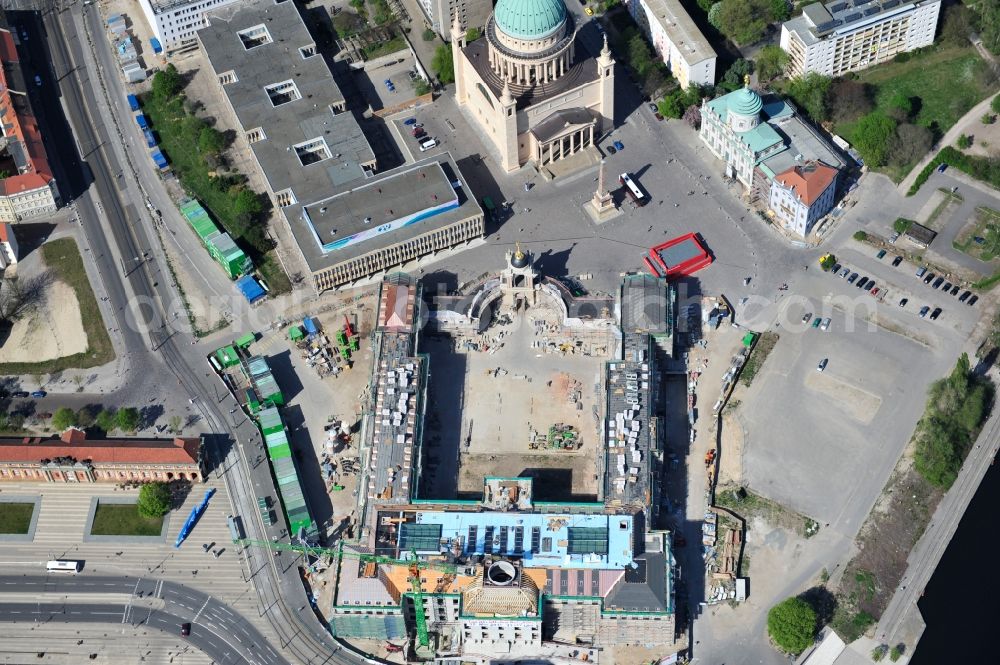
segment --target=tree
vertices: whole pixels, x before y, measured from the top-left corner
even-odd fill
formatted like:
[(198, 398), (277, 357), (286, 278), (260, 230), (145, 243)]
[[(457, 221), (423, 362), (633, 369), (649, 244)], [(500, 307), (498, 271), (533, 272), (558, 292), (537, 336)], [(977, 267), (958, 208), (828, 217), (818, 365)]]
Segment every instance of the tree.
[(789, 56), (787, 52), (775, 45), (766, 45), (758, 53), (755, 63), (759, 82), (764, 82), (769, 81), (782, 76), (789, 61)]
[(683, 120), (696, 131), (700, 130), (701, 117), (700, 108), (696, 103), (687, 108), (683, 115)]
[(782, 650), (793, 655), (798, 655), (813, 643), (816, 630), (817, 618), (816, 613), (810, 605), (800, 598), (791, 597), (771, 608), (768, 614), (767, 625), (769, 635), (776, 645)]
[(980, 37), (984, 46), (995, 54), (1000, 53), (1000, 3), (992, 2), (982, 2), (976, 4), (979, 11), (979, 23)]
[(98, 428), (104, 432), (109, 433), (113, 431), (117, 428), (115, 414), (115, 410), (104, 410), (102, 409), (95, 418), (95, 422)]
[(653, 62), (653, 56), (648, 44), (640, 34), (636, 33), (628, 40), (627, 44), (628, 64), (636, 71), (639, 76), (645, 76), (646, 72)]
[(896, 128), (895, 137), (890, 148), (888, 159), (889, 163), (895, 166), (906, 166), (915, 162), (930, 150), (933, 144), (933, 136), (931, 131), (923, 126), (905, 123)]
[(168, 100), (174, 97), (183, 87), (183, 79), (173, 64), (168, 64), (164, 69), (157, 71), (154, 75), (152, 83), (152, 90), (154, 97), (162, 101)]
[(790, 16), (791, 8), (788, 0), (770, 0), (770, 22), (782, 22), (787, 20)]
[(730, 67), (726, 72), (723, 78), (723, 83), (727, 86), (734, 90), (744, 85), (745, 77), (753, 73), (754, 69), (754, 65), (753, 61), (742, 58), (738, 58)]
[(133, 407), (127, 407), (119, 409), (115, 415), (115, 423), (118, 429), (131, 433), (136, 431), (141, 424), (141, 418), (137, 409)]
[(664, 98), (658, 105), (658, 110), (664, 117), (676, 119), (680, 118), (684, 112), (684, 107), (676, 93), (672, 93)]
[(820, 266), (823, 271), (827, 272), (831, 270), (834, 265), (836, 265), (836, 258), (833, 254), (828, 254), (823, 256), (820, 260)]
[(435, 52), (432, 61), (431, 66), (437, 75), (442, 84), (452, 83), (455, 79), (454, 64), (452, 56), (451, 49), (448, 45), (440, 44)]
[(417, 96), (421, 96), (430, 93), (432, 89), (431, 85), (427, 81), (422, 78), (419, 78), (414, 81), (414, 92)]
[(973, 144), (973, 137), (967, 134), (963, 134), (959, 136), (956, 142), (957, 148), (964, 150), (970, 148)]
[(874, 167), (884, 166), (887, 162), (891, 141), (895, 138), (896, 122), (880, 111), (875, 111), (863, 117), (856, 125), (853, 134), (853, 142), (856, 148), (868, 166)]
[(224, 134), (213, 128), (206, 125), (201, 130), (198, 139), (198, 148), (201, 153), (207, 155), (219, 155), (226, 147), (226, 139)]
[(975, 31), (975, 15), (969, 8), (961, 4), (954, 4), (946, 8), (941, 31), (941, 38), (942, 42), (955, 45), (968, 45), (970, 34)]
[(240, 187), (235, 193), (233, 197), (233, 211), (238, 215), (246, 215), (253, 219), (263, 211), (263, 205), (260, 196), (255, 192), (245, 187)]
[(850, 122), (872, 111), (874, 106), (870, 87), (864, 83), (844, 78), (836, 78), (830, 84), (827, 94), (827, 101), (831, 118), (836, 122)]
[(991, 102), (991, 110), (995, 113), (1000, 114), (1000, 95), (996, 95)]
[(423, 41), (433, 41), (436, 37), (436, 33), (430, 28), (426, 28), (422, 33), (422, 37)]
[(893, 225), (894, 231), (900, 234), (906, 233), (909, 229), (915, 222), (912, 220), (900, 217), (894, 221)]
[(471, 43), (475, 41), (480, 38), (481, 32), (479, 28), (473, 27), (469, 27), (466, 32), (466, 39), (467, 43)]
[(897, 662), (903, 653), (903, 644), (897, 644), (891, 648), (889, 654), (889, 658), (891, 662)]
[(65, 430), (70, 427), (77, 425), (77, 414), (71, 409), (67, 407), (59, 407), (52, 416), (52, 424), (53, 428), (60, 432)]
[(914, 109), (913, 99), (908, 96), (902, 91), (897, 91), (890, 99), (888, 103), (888, 114), (899, 122), (903, 122), (909, 119), (913, 113)]
[[(723, 0), (717, 4), (720, 8), (717, 15), (718, 29), (727, 37), (736, 43), (745, 46), (755, 43), (763, 38), (771, 15), (771, 0)], [(712, 17), (713, 7), (709, 14), (710, 22)]]
[(708, 12), (714, 4), (718, 3), (718, 0), (697, 0), (697, 4), (703, 11)]
[(181, 431), (182, 417), (175, 415), (170, 417), (169, 421), (169, 425), (171, 432), (178, 435)]
[(155, 518), (164, 516), (169, 512), (171, 504), (171, 493), (167, 484), (160, 482), (144, 483), (140, 488), (137, 504), (137, 509), (140, 515), (147, 518)]
[(859, 230), (852, 235), (853, 239), (860, 242), (864, 242), (867, 238), (867, 234), (864, 230)]
[(708, 23), (721, 32), (722, 31), (720, 18), (722, 7), (722, 2), (717, 2), (711, 6), (707, 14)]
[(787, 90), (788, 94), (793, 100), (814, 122), (818, 123), (828, 119), (827, 94), (831, 84), (830, 78), (814, 72), (810, 72), (804, 76), (799, 76), (790, 81)]
[(96, 416), (95, 407), (91, 406), (84, 406), (79, 409), (76, 414), (76, 426), (83, 428), (88, 428), (94, 425)]
[(985, 125), (990, 125), (994, 123), (996, 119), (996, 116), (990, 113), (985, 113), (981, 118), (981, 123)]

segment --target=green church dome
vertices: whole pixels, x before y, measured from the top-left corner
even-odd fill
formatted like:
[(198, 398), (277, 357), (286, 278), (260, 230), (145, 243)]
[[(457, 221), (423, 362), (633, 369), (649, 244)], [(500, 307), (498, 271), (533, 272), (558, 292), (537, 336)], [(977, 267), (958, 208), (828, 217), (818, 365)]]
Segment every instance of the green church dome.
[(733, 113), (744, 116), (755, 116), (761, 111), (763, 104), (759, 95), (754, 91), (748, 87), (744, 87), (731, 93), (728, 102), (728, 110)]
[(539, 39), (549, 36), (562, 26), (566, 19), (566, 10), (563, 0), (499, 0), (494, 9), (494, 18), (500, 30), (510, 36), (523, 39)]

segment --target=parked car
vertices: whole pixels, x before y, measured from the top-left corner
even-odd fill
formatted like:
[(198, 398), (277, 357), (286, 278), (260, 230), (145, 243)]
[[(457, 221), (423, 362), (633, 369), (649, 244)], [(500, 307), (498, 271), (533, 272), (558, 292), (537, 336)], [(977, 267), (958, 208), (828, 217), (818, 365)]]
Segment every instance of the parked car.
[(616, 154), (617, 150), (613, 145), (606, 147), (607, 152), (610, 154)]
[(898, 256), (893, 260), (892, 265), (894, 267), (898, 267), (901, 262), (902, 262), (903, 258), (902, 256)]
[(935, 278), (936, 277), (935, 273), (931, 272), (925, 275), (923, 281), (924, 284), (930, 284)]
[(411, 130), (411, 135), (415, 137), (421, 135), (426, 134), (421, 125), (415, 125)]
[(34, 79), (35, 85), (40, 87), (42, 84), (42, 80), (40, 76), (35, 74)]
[(870, 293), (873, 297), (877, 297), (881, 292), (880, 288), (874, 287), (870, 289)]
[(942, 173), (947, 169), (947, 165), (946, 163), (942, 163), (937, 167), (937, 171), (938, 173)]
[(622, 142), (616, 140), (616, 141), (613, 142), (614, 147), (619, 151), (620, 151), (624, 150), (624, 146)]
[(822, 321), (821, 317), (816, 317), (813, 321), (811, 325), (811, 327), (815, 329), (819, 327)]
[(942, 291), (946, 293), (950, 292), (952, 288), (952, 284), (951, 283), (946, 281), (942, 287)]
[(413, 125), (417, 123), (417, 121), (415, 117), (411, 117), (407, 119), (404, 122), (405, 125)]
[(181, 626), (181, 636), (189, 636), (191, 632), (191, 623), (182, 623)]
[(594, 11), (589, 7), (586, 7), (585, 10), (584, 10), (587, 16), (592, 16), (594, 15)]
[(841, 268), (841, 264), (837, 263), (835, 263), (830, 272), (834, 275), (838, 274)]
[(819, 363), (817, 367), (817, 371), (821, 372), (824, 371), (828, 364), (828, 358), (823, 358)]
[(647, 106), (651, 112), (657, 112), (658, 110), (657, 106), (653, 103), (648, 103)]
[(37, 390), (32, 392), (30, 396), (33, 398), (42, 398), (46, 397), (47, 393), (46, 391), (42, 390)]
[(978, 296), (976, 295), (972, 295), (970, 299), (967, 302), (968, 305), (971, 306), (975, 304), (978, 300)]
[(664, 118), (664, 117), (660, 112), (656, 112), (654, 115), (658, 121), (662, 121)]
[(908, 298), (902, 298), (899, 302), (899, 307), (903, 308), (906, 307), (906, 306), (908, 302)]
[(952, 287), (952, 288), (950, 292), (952, 296), (957, 296), (960, 290), (960, 288), (957, 284)]
[(928, 270), (924, 267), (920, 267), (916, 272), (915, 274), (917, 278), (919, 278), (923, 276), (927, 271)]
[(852, 284), (856, 281), (858, 277), (858, 273), (851, 273), (850, 277), (848, 277), (848, 283)]
[(820, 329), (824, 331), (828, 330), (831, 322), (831, 318), (828, 317), (823, 320), (821, 324)]
[(867, 277), (861, 277), (857, 282), (855, 285), (857, 288), (861, 288), (863, 289), (868, 282), (869, 281)]
[(811, 312), (809, 313), (805, 313), (802, 318), (801, 322), (804, 323), (808, 323), (811, 317), (812, 317), (812, 313)]
[(959, 296), (959, 300), (960, 302), (964, 302), (972, 295), (970, 291), (966, 290)]
[(890, 244), (895, 244), (895, 243), (898, 239), (900, 235), (898, 232), (894, 232), (890, 235), (889, 240), (888, 240)]
[(940, 287), (944, 281), (944, 277), (938, 277), (933, 283), (933, 288), (936, 289), (940, 288)]
[(933, 311), (930, 316), (930, 320), (935, 320), (939, 317), (942, 312), (942, 308), (938, 307), (933, 310)]
[(919, 312), (919, 316), (922, 318), (926, 317), (927, 313), (931, 310), (929, 306), (923, 306)]
[(841, 271), (840, 276), (842, 278), (847, 278), (851, 271), (850, 268), (845, 268)]
[(886, 249), (882, 249), (876, 255), (877, 259), (881, 260), (887, 253)]

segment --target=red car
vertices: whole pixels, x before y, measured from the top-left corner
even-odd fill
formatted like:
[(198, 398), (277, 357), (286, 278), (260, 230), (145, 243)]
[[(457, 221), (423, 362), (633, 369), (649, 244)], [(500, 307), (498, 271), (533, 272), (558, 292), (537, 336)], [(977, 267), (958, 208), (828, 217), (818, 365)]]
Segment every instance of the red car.
[(417, 126), (411, 130), (411, 135), (418, 138), (426, 134), (425, 130), (421, 126)]

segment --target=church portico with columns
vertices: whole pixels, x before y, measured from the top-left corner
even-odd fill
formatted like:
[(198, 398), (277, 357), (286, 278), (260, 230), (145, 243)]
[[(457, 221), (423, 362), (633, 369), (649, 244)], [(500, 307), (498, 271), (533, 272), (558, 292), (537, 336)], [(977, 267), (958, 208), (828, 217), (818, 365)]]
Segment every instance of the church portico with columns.
[(593, 147), (596, 137), (612, 128), (614, 111), (614, 62), (606, 42), (597, 57), (592, 57), (576, 39), (577, 27), (561, 0), (499, 0), (487, 24), (484, 37), (472, 43), (466, 43), (464, 31), (457, 24), (453, 26), (452, 50), (454, 62), (456, 99), (494, 147), (504, 170), (512, 172), (529, 163), (542, 167)]

